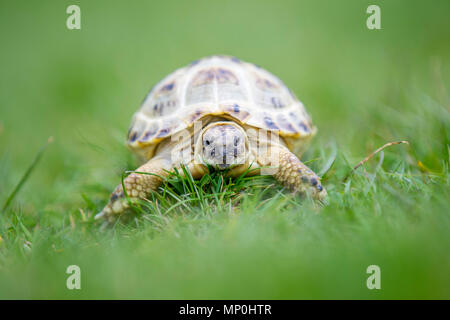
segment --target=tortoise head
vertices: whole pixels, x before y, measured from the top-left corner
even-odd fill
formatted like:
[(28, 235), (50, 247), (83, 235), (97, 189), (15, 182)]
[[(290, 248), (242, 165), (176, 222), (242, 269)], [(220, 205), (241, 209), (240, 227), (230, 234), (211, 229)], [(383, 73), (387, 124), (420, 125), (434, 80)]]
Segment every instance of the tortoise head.
[(195, 152), (199, 153), (201, 161), (206, 165), (210, 165), (217, 169), (222, 170), (246, 163), (248, 158), (248, 143), (246, 134), (241, 126), (234, 122), (230, 121), (224, 121), (222, 122), (216, 122), (212, 123), (203, 129), (199, 137), (198, 146), (202, 148)]

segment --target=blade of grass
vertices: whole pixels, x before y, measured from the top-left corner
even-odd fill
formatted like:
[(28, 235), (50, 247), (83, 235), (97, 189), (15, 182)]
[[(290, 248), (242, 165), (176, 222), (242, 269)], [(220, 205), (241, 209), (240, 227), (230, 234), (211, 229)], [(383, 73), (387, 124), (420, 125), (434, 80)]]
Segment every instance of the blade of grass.
[(323, 177), (331, 168), (335, 162), (337, 157), (337, 147), (335, 142), (333, 141), (331, 148), (331, 153), (322, 168), (318, 173), (319, 178), (320, 177)]
[(409, 142), (404, 140), (405, 141), (401, 141), (391, 142), (387, 143), (382, 146), (374, 151), (361, 161), (355, 166), (353, 168), (347, 175), (343, 180), (345, 182), (349, 177), (351, 175), (361, 166), (372, 158), (378, 153), (384, 149), (388, 147), (393, 145), (404, 144), (409, 144)]
[(401, 144), (409, 144), (409, 142), (407, 141), (399, 141), (397, 142), (391, 142), (387, 143), (373, 152), (357, 164), (353, 169), (353, 171), (357, 170), (359, 167), (371, 159), (373, 156), (387, 147), (394, 145)]
[(49, 137), (45, 144), (43, 145), (35, 157), (33, 161), (19, 182), (16, 186), (15, 188), (7, 199), (2, 209), (3, 212), (7, 209), (16, 195), (20, 190), (29, 177), (31, 173), (34, 169), (38, 163), (46, 149), (49, 144), (53, 142), (53, 137)]

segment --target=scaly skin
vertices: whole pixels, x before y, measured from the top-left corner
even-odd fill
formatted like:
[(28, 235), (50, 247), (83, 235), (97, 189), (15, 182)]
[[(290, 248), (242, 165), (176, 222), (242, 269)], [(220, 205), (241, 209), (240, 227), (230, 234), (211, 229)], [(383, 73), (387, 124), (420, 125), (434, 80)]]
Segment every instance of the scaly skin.
[[(256, 156), (258, 166), (272, 166), (275, 170), (273, 175), (275, 179), (293, 191), (310, 195), (313, 199), (321, 200), (327, 196), (327, 192), (322, 186), (319, 177), (283, 145), (268, 143), (268, 148), (263, 154)], [(135, 172), (151, 173), (151, 175), (139, 173), (132, 173), (124, 179), (124, 184), (128, 195), (131, 201), (138, 199), (146, 199), (150, 193), (158, 188), (164, 179), (175, 167), (179, 168), (179, 164), (172, 163), (170, 151), (180, 146), (179, 144), (168, 144), (163, 149), (158, 152), (156, 156), (140, 167)], [(98, 219), (103, 218), (106, 220), (106, 224), (111, 223), (119, 216), (127, 211), (129, 204), (123, 192), (122, 184), (119, 184), (112, 194), (108, 203), (105, 207), (95, 218)], [(195, 179), (201, 178), (207, 171), (206, 167), (200, 164), (195, 164), (192, 162), (188, 164), (187, 168)], [(234, 176), (239, 175), (247, 169), (248, 163), (247, 164), (235, 167), (232, 171)], [(257, 151), (251, 153), (257, 155)]]
[(315, 173), (304, 164), (291, 152), (286, 147), (280, 146), (273, 146), (269, 149), (270, 155), (265, 155), (271, 166), (276, 165), (278, 169), (274, 176), (275, 179), (288, 188), (295, 192), (298, 192), (309, 195), (316, 200), (323, 200), (328, 194), (321, 184), (320, 179)]
[[(124, 185), (130, 200), (134, 200), (138, 198), (145, 199), (152, 191), (157, 189), (162, 182), (162, 178), (167, 177), (168, 173), (166, 170), (172, 169), (171, 161), (166, 157), (158, 157), (152, 159), (137, 169), (124, 179)], [(125, 212), (129, 205), (124, 193), (122, 184), (119, 184), (111, 194), (109, 202), (100, 213), (96, 215), (96, 219), (104, 218), (110, 222), (114, 221), (116, 217)], [(144, 174), (142, 173), (152, 173), (150, 174)]]

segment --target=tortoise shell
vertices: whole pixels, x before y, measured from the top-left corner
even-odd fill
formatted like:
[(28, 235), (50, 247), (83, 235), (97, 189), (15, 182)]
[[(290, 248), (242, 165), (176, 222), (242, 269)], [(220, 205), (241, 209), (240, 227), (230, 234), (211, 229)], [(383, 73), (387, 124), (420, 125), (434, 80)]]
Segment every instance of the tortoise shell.
[(224, 56), (211, 56), (193, 62), (189, 65), (175, 71), (154, 86), (143, 102), (141, 107), (134, 115), (128, 134), (128, 146), (136, 151), (143, 153), (149, 158), (153, 155), (153, 151), (158, 143), (184, 129), (191, 127), (195, 121), (209, 115), (216, 115), (225, 116), (233, 119), (240, 123), (271, 131), (275, 131), (282, 137), (289, 141), (288, 146), (293, 150), (295, 142), (303, 142), (315, 134), (316, 130), (303, 105), (279, 78), (258, 66), (240, 60), (234, 57)]

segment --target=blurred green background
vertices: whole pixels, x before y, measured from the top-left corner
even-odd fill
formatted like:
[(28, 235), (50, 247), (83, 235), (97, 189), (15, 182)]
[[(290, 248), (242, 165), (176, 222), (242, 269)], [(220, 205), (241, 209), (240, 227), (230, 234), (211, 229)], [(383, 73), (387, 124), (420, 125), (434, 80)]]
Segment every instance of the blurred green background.
[[(263, 1), (0, 1), (0, 205), (4, 202), (49, 135), (55, 139), (9, 209), (0, 214), (0, 298), (426, 298), (450, 298), (450, 262), (448, 165), (449, 161), (450, 1)], [(318, 159), (312, 166), (320, 169), (332, 145), (337, 146), (338, 157), (325, 182), (330, 194), (330, 204), (318, 216), (310, 206), (290, 207), (283, 212), (275, 205), (259, 211), (247, 209), (226, 215), (175, 218), (162, 229), (130, 225), (101, 236), (96, 225), (72, 226), (68, 216), (91, 215), (101, 208), (123, 171), (137, 163), (124, 146), (125, 136), (131, 117), (150, 88), (168, 73), (194, 60), (212, 54), (229, 54), (260, 65), (281, 78), (305, 104), (319, 130), (305, 158)], [(385, 142), (408, 139), (410, 146), (396, 146), (386, 151), (384, 164), (377, 168), (376, 159), (368, 166), (368, 180), (361, 169), (352, 185), (344, 184), (341, 168), (349, 168)], [(82, 291), (70, 291), (65, 288), (65, 268), (70, 264), (79, 264), (83, 273)], [(371, 263), (382, 266), (382, 291), (370, 291), (365, 287), (366, 269)], [(381, 6), (381, 30), (366, 29), (366, 8), (373, 3)], [(73, 3), (81, 7), (81, 30), (66, 29), (66, 8)]]

